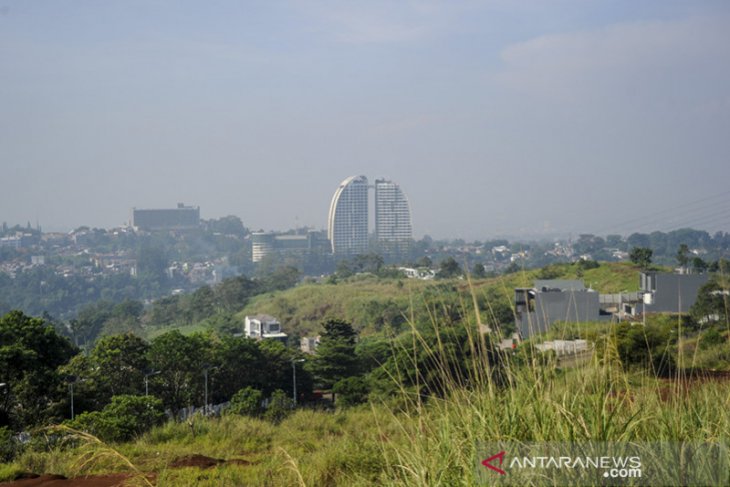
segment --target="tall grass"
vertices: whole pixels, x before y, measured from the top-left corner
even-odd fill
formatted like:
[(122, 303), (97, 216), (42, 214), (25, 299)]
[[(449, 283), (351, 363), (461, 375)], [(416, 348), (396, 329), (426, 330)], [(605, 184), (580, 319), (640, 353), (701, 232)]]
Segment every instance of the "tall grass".
[[(621, 362), (611, 335), (612, 324), (606, 325), (605, 342), (587, 363), (563, 369), (557, 359), (542, 355), (527, 347), (506, 359), (503, 365), (505, 374), (497, 376), (489, 370), (495, 366), (483, 336), (472, 332), (482, 323), (476, 304), (471, 319), (460, 324), (468, 328), (469, 343), (462, 345), (472, 352), (467, 388), (463, 378), (454, 377), (451, 370), (441, 365), (449, 351), (440, 346), (440, 342), (434, 347), (422, 338), (418, 327), (413, 326), (414, 346), (426, 347), (431, 364), (412, 362), (413, 367), (436, 366), (442, 379), (441, 389), (447, 391), (442, 398), (432, 398), (422, 408), (420, 398), (410, 399), (418, 406), (399, 414), (393, 413), (381, 422), (398, 424), (407, 441), (388, 445), (383, 451), (387, 463), (389, 485), (472, 485), (478, 480), (474, 477), (478, 443), (490, 441), (542, 442), (579, 442), (583, 441), (632, 442), (686, 441), (709, 442), (727, 441), (730, 437), (730, 383), (705, 380), (701, 377), (687, 377), (680, 371), (671, 379), (659, 379), (649, 370), (628, 370)], [(680, 343), (678, 363), (689, 366), (693, 357), (683, 357)], [(438, 333), (439, 321), (434, 318), (432, 326)]]

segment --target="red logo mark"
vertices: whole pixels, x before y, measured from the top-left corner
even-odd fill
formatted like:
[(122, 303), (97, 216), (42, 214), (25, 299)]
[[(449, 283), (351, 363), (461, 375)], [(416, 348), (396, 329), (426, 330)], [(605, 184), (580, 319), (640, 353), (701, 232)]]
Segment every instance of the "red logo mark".
[(499, 459), (499, 465), (501, 466), (503, 462), (506, 451), (501, 451), (501, 452), (486, 459), (482, 461), (482, 465), (496, 472), (501, 475), (506, 475), (506, 471), (491, 464), (495, 459)]

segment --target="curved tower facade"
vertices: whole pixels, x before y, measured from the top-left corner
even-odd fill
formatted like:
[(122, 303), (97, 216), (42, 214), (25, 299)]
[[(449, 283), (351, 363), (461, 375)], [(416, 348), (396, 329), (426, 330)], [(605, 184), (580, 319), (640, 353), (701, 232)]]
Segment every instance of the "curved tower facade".
[(407, 197), (398, 184), (384, 179), (377, 179), (375, 183), (375, 229), (379, 252), (393, 257), (404, 256), (408, 254), (412, 240), (412, 228), (410, 208)]
[(333, 195), (329, 211), (328, 222), (328, 237), (331, 243), (333, 253), (342, 256), (353, 256), (359, 254), (366, 253), (368, 249), (368, 182), (366, 176), (353, 176), (344, 180)]

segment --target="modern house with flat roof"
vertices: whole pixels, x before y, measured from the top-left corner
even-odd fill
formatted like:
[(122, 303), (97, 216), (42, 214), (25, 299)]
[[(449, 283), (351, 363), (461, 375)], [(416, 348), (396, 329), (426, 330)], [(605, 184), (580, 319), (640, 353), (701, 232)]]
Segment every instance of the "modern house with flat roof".
[(274, 339), (286, 342), (287, 338), (287, 334), (283, 333), (281, 325), (277, 319), (270, 315), (260, 314), (261, 315), (247, 316), (245, 317), (244, 326), (244, 333), (246, 337), (257, 340), (266, 339)]
[(515, 288), (515, 307), (517, 320), (516, 324), (522, 338), (526, 338), (534, 334), (545, 333), (554, 322), (592, 322), (610, 319), (611, 315), (602, 313), (599, 300), (599, 293), (594, 290), (585, 288), (582, 280), (535, 280), (533, 288)]

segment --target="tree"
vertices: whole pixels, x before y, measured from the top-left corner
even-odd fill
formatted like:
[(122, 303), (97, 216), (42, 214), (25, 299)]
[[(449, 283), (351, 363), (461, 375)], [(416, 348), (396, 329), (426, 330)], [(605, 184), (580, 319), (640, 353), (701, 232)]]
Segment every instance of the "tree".
[(690, 251), (688, 246), (684, 243), (680, 245), (676, 255), (676, 259), (679, 266), (683, 268), (686, 268), (689, 261), (689, 255)]
[(439, 268), (438, 274), (437, 274), (439, 278), (449, 278), (459, 276), (461, 275), (461, 269), (459, 265), (453, 257), (449, 257), (441, 261)]
[(349, 322), (333, 319), (324, 323), (324, 331), (320, 337), (320, 343), (318, 347), (311, 368), (316, 378), (323, 388), (331, 388), (337, 381), (356, 375), (360, 369), (355, 351), (355, 344), (357, 335)]
[(292, 413), (294, 404), (291, 398), (282, 390), (275, 390), (269, 400), (267, 408), (264, 414), (265, 419), (277, 424), (284, 420), (288, 416)]
[(154, 426), (162, 423), (165, 418), (162, 403), (159, 399), (149, 396), (122, 395), (113, 397), (110, 404), (100, 411), (89, 412), (81, 414), (68, 424), (72, 427), (83, 430), (95, 435), (105, 441), (116, 442), (128, 441), (140, 435)]
[[(243, 389), (250, 386), (260, 389), (265, 386), (265, 378), (263, 372), (275, 365), (266, 362), (264, 354), (256, 341), (243, 337), (223, 336), (212, 351), (213, 356), (211, 362), (219, 366), (212, 373), (211, 377), (217, 385), (212, 396), (216, 400), (224, 401)], [(284, 368), (288, 374), (288, 364), (285, 362), (278, 365)]]
[(15, 430), (59, 419), (62, 413), (64, 396), (60, 395), (62, 379), (57, 371), (58, 367), (68, 362), (78, 351), (67, 339), (58, 335), (53, 327), (46, 324), (42, 319), (30, 317), (19, 311), (13, 311), (0, 319), (0, 381), (6, 384), (2, 393), (7, 394), (6, 398), (7, 410), (0, 417), (5, 417)]
[(702, 258), (698, 257), (694, 257), (692, 260), (692, 267), (694, 271), (698, 273), (702, 273), (706, 271), (708, 269), (708, 265)]
[(230, 400), (230, 404), (227, 412), (231, 414), (236, 414), (245, 416), (256, 417), (260, 416), (262, 414), (263, 410), (262, 406), (263, 396), (262, 392), (249, 386), (238, 391)]
[(152, 369), (161, 373), (150, 379), (150, 389), (163, 400), (165, 407), (175, 410), (191, 405), (203, 405), (204, 367), (209, 362), (210, 352), (210, 342), (205, 336), (198, 334), (186, 336), (175, 330), (159, 336), (152, 340), (148, 353), (149, 364)]
[(378, 253), (370, 253), (366, 254), (360, 254), (355, 256), (353, 260), (353, 264), (357, 272), (367, 272), (375, 274), (379, 272), (384, 263), (384, 259)]
[(697, 299), (690, 309), (690, 314), (696, 323), (711, 322), (728, 323), (728, 311), (730, 308), (730, 287), (726, 281), (722, 276), (714, 276), (711, 280), (701, 287), (698, 292)]
[(166, 279), (166, 269), (168, 265), (168, 259), (164, 247), (158, 244), (154, 244), (149, 242), (145, 242), (138, 248), (137, 259), (137, 266), (138, 276), (146, 278), (155, 281), (160, 281)]
[(639, 266), (643, 269), (647, 269), (650, 265), (652, 261), (652, 257), (653, 253), (652, 249), (645, 247), (635, 247), (630, 251), (629, 257), (632, 263)]
[(353, 406), (366, 402), (368, 398), (369, 388), (367, 381), (362, 377), (356, 376), (343, 379), (335, 383), (332, 390), (333, 394), (337, 394), (338, 400), (338, 406), (342, 406), (346, 407)]
[(236, 312), (244, 308), (248, 299), (261, 291), (261, 284), (243, 276), (239, 276), (234, 278), (226, 279), (214, 289), (215, 298), (220, 311), (227, 312)]
[[(299, 360), (304, 357), (293, 349), (285, 347), (281, 342), (274, 340), (263, 340), (257, 343), (262, 355), (262, 365), (259, 372), (260, 387), (266, 396), (278, 388), (290, 394), (293, 392), (292, 381), (293, 377), (292, 364), (293, 360)], [(313, 380), (308, 368), (295, 365), (296, 367), (297, 393), (306, 395), (312, 392)]]
[(297, 284), (301, 276), (300, 270), (293, 266), (287, 265), (278, 267), (271, 273), (264, 278), (265, 286), (267, 290), (284, 290), (292, 287)]
[(216, 219), (212, 219), (204, 222), (207, 231), (211, 233), (219, 233), (225, 235), (231, 235), (243, 238), (248, 232), (239, 217), (230, 215)]
[(108, 402), (112, 396), (140, 394), (144, 391), (144, 372), (150, 368), (147, 356), (149, 346), (144, 340), (133, 334), (107, 336), (101, 338), (89, 355), (90, 364), (92, 368), (91, 376), (99, 386), (104, 395), (104, 403)]
[(472, 276), (475, 278), (482, 278), (486, 277), (486, 271), (484, 266), (482, 263), (479, 263), (475, 264), (472, 270)]

